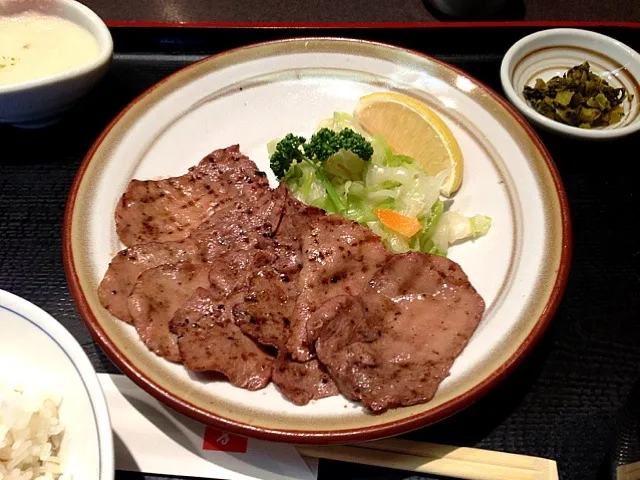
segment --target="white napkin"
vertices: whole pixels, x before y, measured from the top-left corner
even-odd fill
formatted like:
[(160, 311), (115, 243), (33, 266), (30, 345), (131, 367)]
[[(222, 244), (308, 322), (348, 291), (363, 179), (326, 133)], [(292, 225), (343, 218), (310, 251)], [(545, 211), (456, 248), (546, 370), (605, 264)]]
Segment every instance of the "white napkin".
[(166, 475), (188, 476), (224, 480), (317, 480), (317, 462), (311, 461), (307, 463), (292, 445), (262, 441), (223, 432), (190, 419), (161, 404), (123, 375), (99, 374), (110, 413), (114, 437), (116, 469)]

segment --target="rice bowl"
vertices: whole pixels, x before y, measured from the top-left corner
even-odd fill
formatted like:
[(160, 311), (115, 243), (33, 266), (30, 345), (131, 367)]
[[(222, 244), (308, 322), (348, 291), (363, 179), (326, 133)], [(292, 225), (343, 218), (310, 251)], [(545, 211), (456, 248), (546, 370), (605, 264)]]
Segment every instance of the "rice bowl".
[(107, 406), (96, 374), (81, 346), (58, 321), (36, 306), (19, 297), (0, 289), (0, 363), (12, 366), (3, 370), (0, 380), (0, 480), (114, 480), (113, 442)]

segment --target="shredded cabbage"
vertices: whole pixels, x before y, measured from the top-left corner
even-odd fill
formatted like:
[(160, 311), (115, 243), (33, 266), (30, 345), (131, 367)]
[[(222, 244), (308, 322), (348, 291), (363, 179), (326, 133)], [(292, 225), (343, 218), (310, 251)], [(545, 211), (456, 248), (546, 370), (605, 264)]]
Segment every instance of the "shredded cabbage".
[[(370, 161), (366, 162), (350, 151), (340, 150), (322, 165), (327, 177), (346, 206), (341, 214), (346, 218), (367, 226), (382, 239), (387, 248), (393, 252), (421, 251), (445, 256), (452, 244), (476, 238), (487, 233), (491, 224), (491, 218), (481, 215), (468, 217), (456, 211), (445, 211), (445, 206), (440, 197), (440, 187), (450, 172), (444, 171), (435, 176), (430, 176), (410, 157), (394, 154), (384, 139), (370, 136), (360, 128), (351, 114), (336, 112), (333, 117), (320, 122), (318, 128), (330, 128), (337, 132), (345, 128), (349, 128), (365, 136), (372, 144), (374, 151)], [(326, 189), (319, 180), (313, 167), (305, 163), (294, 162), (284, 177), (293, 194), (304, 203), (321, 208), (335, 214), (335, 207), (328, 197)], [(420, 222), (421, 229), (409, 238), (385, 226), (375, 213), (375, 208), (391, 210)], [(275, 149), (277, 139), (266, 145), (270, 156)]]

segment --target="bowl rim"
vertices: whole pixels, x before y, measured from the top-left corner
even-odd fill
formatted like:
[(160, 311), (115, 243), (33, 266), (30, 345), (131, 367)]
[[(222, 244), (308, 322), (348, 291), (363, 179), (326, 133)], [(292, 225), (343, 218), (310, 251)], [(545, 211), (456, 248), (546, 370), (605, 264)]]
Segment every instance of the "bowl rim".
[(91, 22), (97, 28), (97, 35), (90, 31), (89, 33), (96, 38), (100, 49), (98, 56), (86, 64), (47, 76), (10, 84), (0, 85), (0, 95), (29, 90), (57, 83), (63, 81), (83, 76), (90, 72), (98, 69), (109, 62), (113, 54), (113, 40), (110, 32), (107, 26), (104, 22), (95, 12), (85, 5), (75, 0), (49, 0), (51, 3), (64, 5), (77, 11)]
[(0, 308), (20, 317), (33, 324), (40, 329), (63, 349), (74, 366), (86, 389), (94, 411), (99, 445), (100, 460), (99, 461), (100, 475), (98, 480), (113, 480), (115, 472), (115, 463), (113, 439), (109, 412), (104, 393), (97, 375), (88, 357), (79, 343), (68, 330), (51, 315), (41, 308), (25, 299), (8, 291), (0, 289)]
[[(553, 28), (536, 32), (520, 39), (509, 48), (502, 60), (500, 70), (500, 78), (503, 89), (510, 102), (524, 115), (533, 122), (549, 130), (570, 136), (588, 139), (611, 139), (623, 137), (640, 131), (640, 121), (613, 130), (589, 130), (563, 124), (557, 121), (545, 117), (532, 108), (516, 91), (512, 82), (513, 64), (530, 52), (526, 49), (532, 42), (540, 38), (569, 35), (597, 40), (605, 43), (614, 49), (623, 50), (640, 66), (640, 54), (627, 45), (609, 36), (588, 30), (576, 28)], [(635, 100), (640, 102), (640, 98)]]

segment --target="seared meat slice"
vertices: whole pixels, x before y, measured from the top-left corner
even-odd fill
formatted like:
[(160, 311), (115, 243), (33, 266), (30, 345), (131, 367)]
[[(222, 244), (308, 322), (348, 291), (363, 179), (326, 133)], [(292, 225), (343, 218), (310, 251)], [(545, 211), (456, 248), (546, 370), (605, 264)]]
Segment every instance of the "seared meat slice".
[(243, 297), (252, 276), (256, 275), (260, 268), (268, 264), (274, 260), (274, 256), (273, 252), (269, 250), (248, 249), (246, 250), (230, 251), (213, 259), (211, 264), (212, 266), (209, 277), (210, 285), (210, 289), (226, 301), (229, 300)]
[(286, 187), (287, 194), (284, 209), (283, 216), (276, 232), (274, 243), (276, 252), (278, 257), (275, 267), (279, 272), (287, 274), (296, 274), (302, 269), (303, 263), (303, 257), (302, 246), (304, 238), (308, 235), (314, 223), (320, 218), (327, 216), (325, 212), (319, 208), (308, 206), (296, 199)]
[(174, 314), (194, 292), (199, 287), (205, 287), (209, 284), (208, 280), (210, 265), (198, 263), (183, 262), (173, 265), (162, 265), (146, 271), (139, 277), (128, 300), (128, 307), (133, 319), (133, 323), (141, 339), (149, 349), (156, 354), (174, 362), (179, 362), (181, 358), (175, 336), (169, 331), (169, 322)]
[(376, 271), (385, 263), (390, 254), (384, 247), (379, 237), (365, 227), (334, 215), (315, 216), (312, 223), (302, 238), (302, 269), (299, 275), (298, 287), (300, 292), (292, 319), (292, 331), (287, 344), (287, 349), (295, 360), (306, 361), (313, 357), (307, 339), (307, 322), (315, 310), (327, 300), (338, 295), (356, 295), (360, 294)]
[(139, 275), (149, 269), (165, 264), (172, 264), (186, 261), (204, 263), (208, 262), (230, 249), (245, 249), (257, 246), (264, 247), (273, 242), (271, 238), (281, 219), (286, 193), (282, 188), (277, 190), (264, 192), (252, 204), (244, 197), (240, 197), (224, 208), (217, 211), (193, 233), (191, 237), (179, 241), (171, 242), (140, 244), (121, 251), (113, 259), (99, 287), (98, 293), (102, 304), (115, 316), (130, 324), (132, 320), (128, 309), (127, 300)]
[(292, 282), (289, 275), (279, 273), (270, 265), (265, 265), (254, 271), (244, 292), (233, 304), (233, 314), (235, 322), (246, 334), (253, 338), (261, 344), (282, 349), (289, 335), (291, 317), (298, 292), (296, 283)]
[(230, 313), (234, 321), (244, 332), (262, 345), (280, 347), (286, 341), (291, 313), (297, 292), (295, 283), (290, 281), (287, 275), (278, 273), (273, 267), (278, 257), (272, 249), (265, 250), (251, 249), (242, 251), (232, 251), (213, 260), (210, 275), (211, 290), (219, 294), (224, 309)]
[(212, 259), (223, 253), (232, 249), (268, 248), (272, 246), (273, 238), (282, 218), (287, 192), (285, 186), (272, 190), (262, 191), (260, 195), (249, 198), (242, 196), (218, 211), (193, 231), (190, 237), (198, 242), (203, 256)]
[(138, 278), (144, 271), (166, 264), (174, 264), (180, 262), (201, 262), (201, 257), (198, 245), (191, 238), (176, 242), (152, 243), (137, 245), (121, 251), (113, 258), (105, 275), (99, 286), (98, 293), (102, 305), (116, 317), (128, 323), (133, 323), (128, 307), (128, 299)]
[(132, 180), (117, 206), (115, 211), (116, 229), (121, 241), (127, 246), (145, 243), (174, 241), (186, 238), (189, 234), (216, 211), (242, 194), (249, 200), (268, 189), (268, 182), (265, 175), (259, 171), (254, 163), (239, 152), (239, 147), (235, 145), (224, 149), (217, 150), (208, 155), (196, 166), (191, 168), (185, 175), (159, 180)]
[(483, 301), (458, 265), (446, 258), (418, 253), (393, 255), (383, 268), (371, 279), (369, 288), (359, 296), (347, 296), (337, 297), (324, 304), (309, 323), (310, 337), (317, 337), (315, 348), (319, 360), (327, 369), (343, 395), (354, 400), (359, 400), (372, 411), (381, 412), (393, 407), (408, 406), (429, 401), (434, 395), (441, 382), (446, 378), (455, 359), (462, 351), (479, 323), (485, 308)]
[(226, 314), (219, 294), (200, 287), (175, 315), (171, 321), (171, 331), (178, 336), (178, 343), (185, 367), (193, 371), (214, 371), (223, 374), (236, 386), (250, 390), (257, 390), (265, 387), (271, 379), (273, 358), (262, 350), (235, 325), (229, 315)]
[[(227, 299), (225, 303), (231, 310), (235, 322), (244, 332), (262, 345), (283, 348), (289, 333), (289, 328), (298, 290), (297, 276), (301, 266), (301, 244), (298, 229), (306, 228), (306, 224), (301, 227), (299, 220), (308, 220), (299, 215), (300, 203), (290, 196), (286, 187), (282, 186), (276, 189), (274, 193), (284, 207), (286, 201), (285, 213), (279, 221), (275, 237), (268, 235), (269, 241), (264, 245), (256, 245), (257, 248), (246, 250), (242, 253), (234, 251), (213, 260), (215, 267), (211, 270), (210, 280), (213, 288), (223, 292)], [(289, 214), (293, 205), (293, 215)]]
[(273, 369), (273, 381), (278, 387), (281, 393), (292, 402), (298, 405), (307, 405), (311, 400), (315, 400), (336, 395), (339, 393), (337, 387), (322, 365), (315, 359), (302, 363), (291, 360), (286, 353), (280, 353), (276, 359)]
[(242, 295), (237, 295), (232, 305), (235, 322), (240, 326), (243, 331), (261, 344), (283, 349), (290, 334), (290, 327), (297, 298), (300, 292), (298, 279), (302, 264), (302, 240), (314, 219), (323, 216), (324, 212), (314, 207), (308, 207), (294, 198), (286, 187), (281, 186), (285, 196), (284, 211), (270, 250), (271, 258), (265, 258), (266, 251), (262, 250), (262, 259), (255, 259), (251, 268), (244, 266), (244, 272), (251, 271), (246, 280)]

